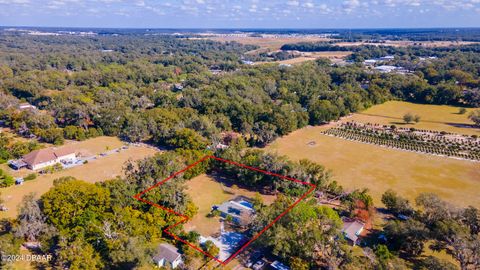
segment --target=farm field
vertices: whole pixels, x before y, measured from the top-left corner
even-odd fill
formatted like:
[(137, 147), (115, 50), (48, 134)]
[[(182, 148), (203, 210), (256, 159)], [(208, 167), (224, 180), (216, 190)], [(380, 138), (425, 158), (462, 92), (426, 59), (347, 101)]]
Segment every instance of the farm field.
[[(451, 132), (460, 134), (473, 135), (475, 134), (480, 135), (480, 128), (473, 128), (473, 122), (467, 118), (469, 113), (475, 109), (467, 108), (466, 114), (459, 114), (459, 107), (443, 105), (427, 105), (396, 101), (389, 101), (379, 105), (374, 106), (362, 112), (354, 114), (346, 119), (366, 123), (375, 123), (387, 125), (395, 125), (403, 127), (414, 127), (418, 129), (424, 129)], [(421, 116), (420, 122), (415, 124), (404, 124), (403, 117), (407, 112)]]
[(383, 43), (356, 42), (341, 42), (334, 44), (340, 46), (354, 46), (369, 45), (386, 46), (401, 47), (416, 46), (420, 46), (428, 48), (456, 46), (476, 44), (479, 42), (461, 41), (420, 41), (422, 42), (404, 40), (400, 41), (390, 40), (385, 40), (385, 42)]
[(255, 45), (259, 46), (263, 50), (278, 50), (285, 44), (289, 43), (310, 42), (316, 42), (327, 41), (332, 40), (327, 38), (313, 37), (306, 37), (308, 36), (302, 37), (235, 37), (237, 36), (227, 37), (222, 36), (220, 37), (206, 37), (206, 39), (223, 42), (230, 42), (234, 41), (242, 44), (251, 45)]
[[(368, 188), (372, 195), (377, 205), (381, 205), (380, 199), (384, 191), (390, 188), (412, 201), (419, 194), (423, 192), (434, 192), (444, 199), (459, 206), (465, 206), (472, 205), (480, 208), (480, 171), (478, 162), (459, 160), (393, 149), (351, 141), (319, 134), (332, 125), (325, 126), (309, 127), (296, 131), (285, 137), (278, 139), (267, 147), (267, 151), (276, 152), (296, 160), (306, 158), (323, 165), (332, 171), (333, 177), (348, 190), (352, 190), (356, 188)], [(375, 106), (363, 112), (341, 120), (346, 121), (353, 120), (361, 122), (367, 122), (385, 124), (392, 124), (400, 121), (404, 113), (410, 112), (422, 115), (423, 120), (415, 125), (404, 125), (435, 130), (440, 130), (468, 134), (478, 134), (479, 130), (450, 125), (449, 123), (470, 124), (466, 114), (462, 115), (456, 114), (458, 107), (421, 105), (403, 102), (388, 102), (382, 105)]]
[[(2, 196), (5, 200), (5, 205), (9, 210), (5, 212), (0, 212), (0, 218), (9, 217), (15, 217), (17, 213), (17, 207), (25, 195), (34, 192), (39, 196), (49, 190), (53, 185), (53, 180), (61, 177), (70, 176), (92, 183), (111, 179), (122, 175), (124, 164), (129, 160), (137, 160), (156, 154), (157, 150), (141, 146), (130, 146), (128, 149), (103, 157), (90, 161), (86, 164), (56, 172), (52, 174), (39, 175), (35, 180), (25, 182), (23, 185), (12, 186), (1, 189)], [(113, 147), (123, 145), (117, 138), (109, 137), (102, 137), (82, 142), (75, 142), (77, 148), (89, 150), (93, 153), (99, 153), (104, 151), (106, 145)], [(23, 170), (29, 173), (32, 171)]]
[[(461, 206), (471, 205), (480, 207), (480, 171), (478, 162), (464, 161), (391, 149), (349, 141), (335, 137), (331, 137), (320, 134), (324, 127), (310, 127), (295, 132), (276, 141), (268, 147), (268, 151), (276, 152), (296, 160), (306, 158), (323, 165), (332, 171), (333, 177), (348, 190), (352, 190), (356, 188), (368, 188), (372, 195), (377, 205), (381, 205), (380, 199), (384, 191), (391, 188), (412, 201), (421, 192), (434, 192), (446, 200)], [(314, 140), (315, 146), (308, 145)]]
[[(204, 236), (213, 235), (220, 232), (220, 223), (218, 222), (218, 218), (207, 218), (206, 215), (210, 212), (213, 205), (217, 205), (241, 195), (252, 198), (257, 193), (241, 188), (233, 188), (222, 184), (210, 175), (202, 174), (190, 180), (186, 183), (187, 188), (187, 192), (191, 197), (194, 203), (199, 209), (198, 213), (189, 221), (184, 226), (187, 231), (195, 230)], [(272, 204), (276, 196), (262, 195), (265, 204)]]
[(302, 53), (302, 56), (290, 59), (280, 61), (266, 62), (255, 62), (255, 65), (272, 63), (285, 64), (291, 64), (291, 65), (295, 64), (304, 63), (303, 62), (316, 60), (320, 58), (325, 58), (330, 59), (333, 63), (341, 61), (342, 59), (351, 54), (351, 52), (339, 51), (330, 51), (326, 52), (314, 52)]

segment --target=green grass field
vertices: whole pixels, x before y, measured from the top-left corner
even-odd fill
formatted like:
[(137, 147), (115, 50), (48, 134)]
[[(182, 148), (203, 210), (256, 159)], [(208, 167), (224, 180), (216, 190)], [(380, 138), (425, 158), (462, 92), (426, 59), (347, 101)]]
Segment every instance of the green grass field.
[[(414, 127), (420, 129), (425, 129), (443, 131), (471, 135), (475, 134), (480, 135), (480, 129), (472, 126), (473, 122), (468, 119), (468, 115), (475, 109), (467, 108), (466, 114), (459, 114), (459, 107), (441, 105), (426, 105), (397, 101), (390, 101), (383, 104), (374, 106), (362, 112), (353, 115), (349, 120), (353, 120), (365, 123), (376, 123), (388, 125), (393, 124), (404, 127)], [(421, 119), (419, 123), (406, 125), (403, 120), (403, 116), (407, 113), (411, 113), (415, 115), (419, 115)]]
[[(480, 163), (476, 162), (459, 160), (380, 147), (323, 135), (319, 134), (329, 126), (309, 127), (296, 131), (289, 135), (279, 139), (267, 147), (268, 151), (276, 152), (296, 160), (306, 158), (323, 165), (332, 171), (334, 178), (348, 190), (368, 187), (377, 205), (381, 205), (380, 198), (384, 191), (391, 188), (412, 201), (419, 194), (423, 192), (434, 192), (446, 200), (459, 206), (473, 205), (480, 208)], [(479, 133), (478, 129), (455, 127), (445, 123), (455, 122), (460, 123), (468, 123), (467, 115), (454, 114), (459, 110), (453, 107), (443, 106), (421, 105), (402, 102), (389, 102), (385, 104), (373, 107), (361, 114), (356, 114), (352, 117), (344, 120), (368, 121), (372, 123), (389, 123), (396, 120), (388, 117), (402, 117), (404, 112), (420, 113), (427, 120), (432, 122), (422, 122), (416, 125), (419, 128), (424, 128), (449, 131), (467, 134)], [(365, 117), (365, 113), (381, 115)]]

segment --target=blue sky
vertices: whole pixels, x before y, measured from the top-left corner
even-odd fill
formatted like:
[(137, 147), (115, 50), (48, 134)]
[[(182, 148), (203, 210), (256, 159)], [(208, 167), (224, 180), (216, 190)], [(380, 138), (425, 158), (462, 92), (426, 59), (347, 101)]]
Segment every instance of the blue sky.
[(114, 27), (183, 28), (354, 28), (415, 27), (480, 27), (480, 0), (266, 0), (101, 0), (0, 0), (0, 25), (15, 26)]

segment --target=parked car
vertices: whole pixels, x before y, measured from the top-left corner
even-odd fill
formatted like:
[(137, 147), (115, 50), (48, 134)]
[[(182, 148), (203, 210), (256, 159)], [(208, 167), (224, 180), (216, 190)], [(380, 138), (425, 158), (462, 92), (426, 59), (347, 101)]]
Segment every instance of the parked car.
[(259, 270), (264, 269), (264, 268), (266, 264), (266, 262), (262, 259), (258, 261), (252, 266), (252, 269), (255, 270)]

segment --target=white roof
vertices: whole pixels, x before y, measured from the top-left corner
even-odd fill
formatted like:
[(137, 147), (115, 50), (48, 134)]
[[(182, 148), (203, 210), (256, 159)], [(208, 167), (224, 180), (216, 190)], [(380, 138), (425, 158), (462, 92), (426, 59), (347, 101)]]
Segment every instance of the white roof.
[(350, 239), (351, 241), (356, 242), (358, 239), (359, 234), (361, 233), (364, 227), (364, 223), (360, 222), (359, 221), (346, 218), (345, 218), (341, 220), (344, 222), (342, 230), (346, 238)]
[(386, 65), (381, 65), (383, 66), (379, 66), (375, 67), (376, 70), (388, 72), (398, 69), (398, 67)]

